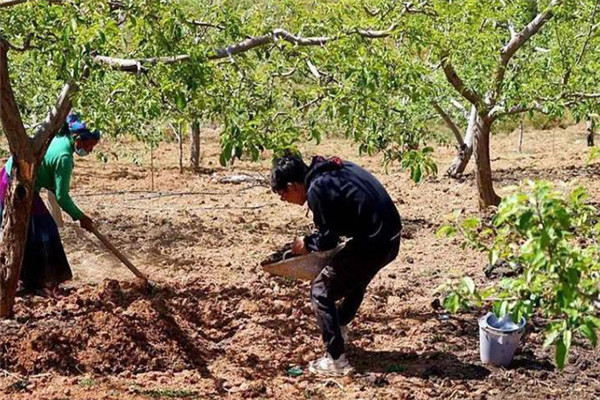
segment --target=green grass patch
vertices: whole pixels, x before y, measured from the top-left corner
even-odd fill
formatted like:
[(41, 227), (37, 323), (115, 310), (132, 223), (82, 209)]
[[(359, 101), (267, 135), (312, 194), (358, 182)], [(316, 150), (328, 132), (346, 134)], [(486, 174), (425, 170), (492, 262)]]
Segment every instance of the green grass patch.
[(163, 388), (165, 389), (143, 390), (135, 389), (136, 394), (140, 394), (155, 399), (173, 398), (177, 399), (181, 399), (198, 398), (200, 392), (186, 389), (175, 389)]
[(90, 388), (96, 385), (97, 382), (93, 379), (89, 378), (81, 378), (80, 380), (79, 378), (78, 384), (79, 386), (87, 388)]

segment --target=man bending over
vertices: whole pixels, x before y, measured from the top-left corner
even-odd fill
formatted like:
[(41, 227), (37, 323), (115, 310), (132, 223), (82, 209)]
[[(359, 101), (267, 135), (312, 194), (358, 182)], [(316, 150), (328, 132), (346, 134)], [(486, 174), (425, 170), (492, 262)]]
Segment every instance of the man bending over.
[[(399, 251), (401, 220), (398, 211), (386, 190), (374, 176), (354, 163), (335, 158), (314, 157), (310, 166), (306, 165), (299, 156), (288, 154), (275, 160), (271, 175), (271, 187), (284, 201), (299, 205), (308, 201), (317, 231), (311, 235), (295, 239), (291, 252), (298, 255), (314, 251), (321, 251), (335, 248), (341, 236), (349, 239), (344, 248), (335, 255), (329, 265), (324, 268), (311, 284), (311, 301), (327, 352), (325, 356), (309, 364), (309, 370), (314, 373), (326, 375), (346, 375), (353, 370), (345, 355), (345, 343), (347, 339), (347, 326), (355, 317), (369, 283), (381, 269), (395, 259)], [(338, 300), (342, 301), (336, 306)]]

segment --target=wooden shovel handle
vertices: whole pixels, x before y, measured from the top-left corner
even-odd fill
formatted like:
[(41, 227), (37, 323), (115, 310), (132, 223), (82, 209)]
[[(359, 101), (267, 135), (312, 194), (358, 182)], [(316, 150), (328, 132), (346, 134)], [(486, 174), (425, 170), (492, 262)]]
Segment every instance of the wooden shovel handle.
[(147, 277), (134, 266), (123, 253), (122, 253), (102, 234), (94, 227), (92, 227), (92, 233), (124, 264), (139, 278), (147, 282), (148, 281)]

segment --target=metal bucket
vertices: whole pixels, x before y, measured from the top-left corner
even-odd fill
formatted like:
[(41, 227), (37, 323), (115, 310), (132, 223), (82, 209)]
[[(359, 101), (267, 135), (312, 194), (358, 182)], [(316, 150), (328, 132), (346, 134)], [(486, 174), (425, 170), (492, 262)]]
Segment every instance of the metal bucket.
[(479, 319), (480, 356), (482, 363), (505, 367), (510, 364), (519, 345), (523, 333), (526, 322), (524, 316), (518, 324), (514, 323), (510, 315), (498, 319), (492, 312)]

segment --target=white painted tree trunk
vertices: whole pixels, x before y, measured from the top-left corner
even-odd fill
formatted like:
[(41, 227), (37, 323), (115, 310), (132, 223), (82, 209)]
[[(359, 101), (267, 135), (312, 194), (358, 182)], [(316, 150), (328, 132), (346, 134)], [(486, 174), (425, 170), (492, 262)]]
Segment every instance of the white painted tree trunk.
[(520, 130), (518, 146), (518, 152), (521, 153), (522, 151), (522, 147), (524, 136), (524, 118), (521, 118), (520, 126)]
[(464, 140), (463, 139), (464, 144), (458, 149), (458, 152), (455, 158), (452, 162), (447, 171), (447, 175), (453, 178), (458, 178), (463, 174), (470, 160), (473, 153), (473, 140), (476, 128), (477, 128), (476, 120), (477, 116), (477, 111), (475, 106), (472, 106), (468, 125)]
[(588, 147), (592, 147), (594, 146), (595, 126), (595, 122), (593, 117), (592, 116), (588, 116), (588, 118), (586, 122), (587, 142)]
[(178, 122), (176, 133), (178, 141), (178, 157), (179, 173), (183, 175), (183, 139), (182, 124)]

